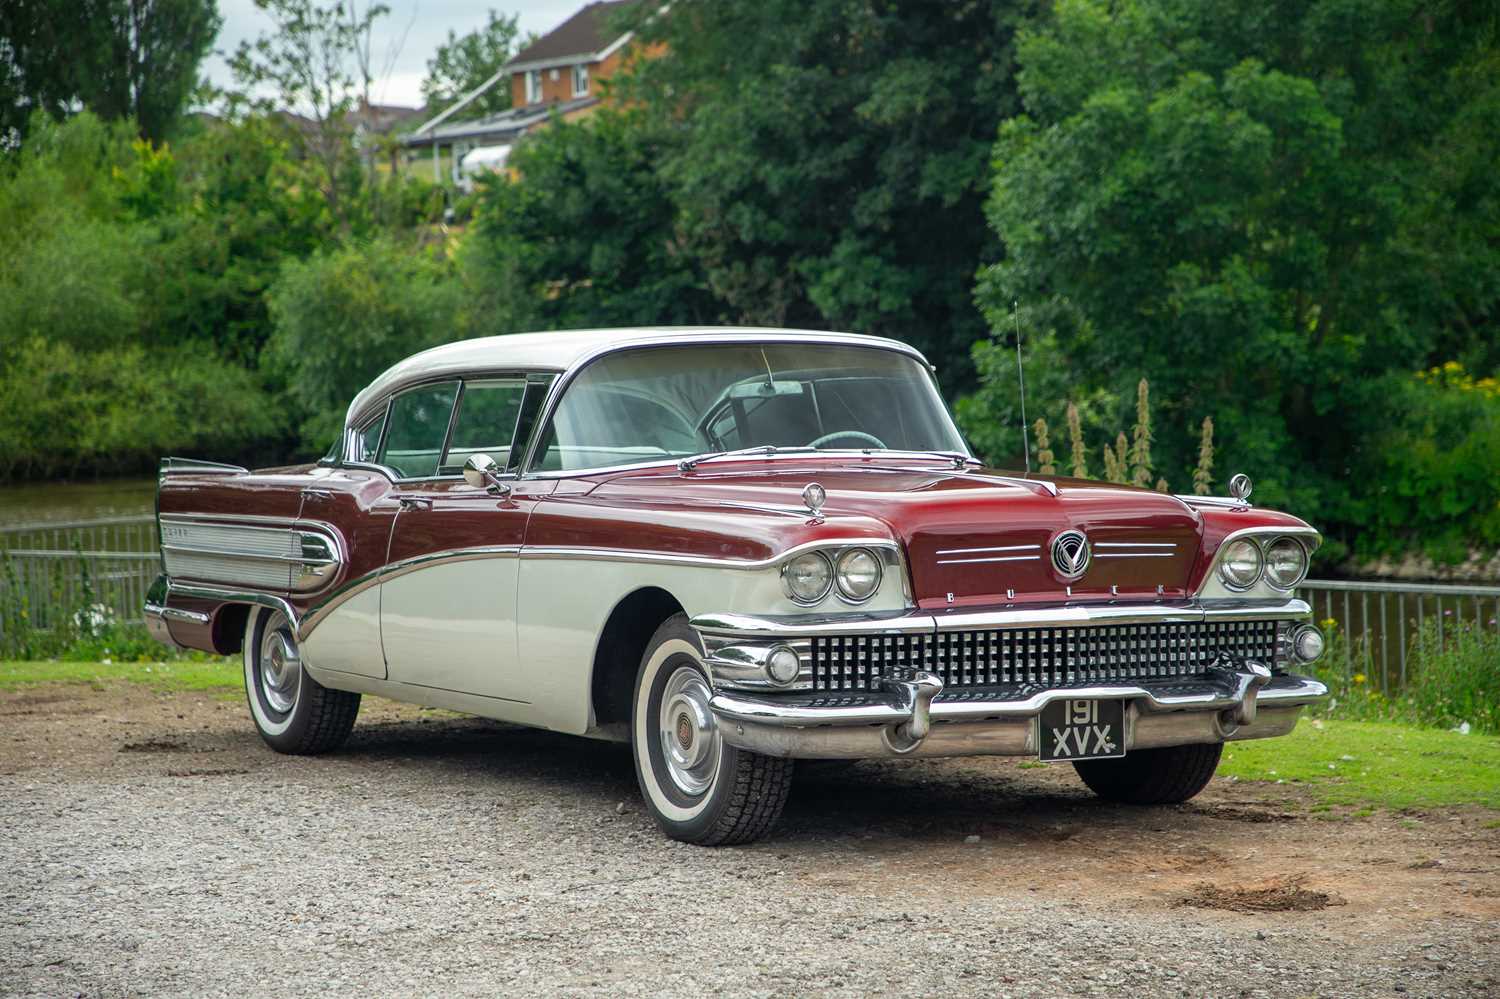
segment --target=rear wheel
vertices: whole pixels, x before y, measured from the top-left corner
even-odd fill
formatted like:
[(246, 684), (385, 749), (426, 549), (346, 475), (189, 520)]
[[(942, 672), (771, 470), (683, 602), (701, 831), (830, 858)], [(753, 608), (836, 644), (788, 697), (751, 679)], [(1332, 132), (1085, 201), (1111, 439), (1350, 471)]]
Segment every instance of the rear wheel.
[(632, 746), (638, 780), (648, 808), (666, 833), (674, 839), (709, 846), (745, 843), (766, 836), (781, 815), (791, 783), (792, 761), (767, 757), (724, 744), (709, 707), (711, 689), (696, 634), (680, 613), (665, 621), (649, 641), (637, 678), (632, 705)]
[(1187, 801), (1201, 792), (1212, 778), (1221, 757), (1223, 743), (1214, 743), (1157, 748), (1134, 751), (1122, 758), (1074, 762), (1073, 766), (1081, 779), (1094, 793), (1105, 799), (1139, 805), (1175, 804)]
[(360, 703), (360, 694), (324, 688), (308, 675), (302, 665), (299, 647), (293, 627), (281, 611), (253, 607), (247, 619), (243, 645), (243, 661), (247, 698), (253, 720), (264, 742), (280, 753), (308, 755), (326, 752), (343, 743), (352, 729)]

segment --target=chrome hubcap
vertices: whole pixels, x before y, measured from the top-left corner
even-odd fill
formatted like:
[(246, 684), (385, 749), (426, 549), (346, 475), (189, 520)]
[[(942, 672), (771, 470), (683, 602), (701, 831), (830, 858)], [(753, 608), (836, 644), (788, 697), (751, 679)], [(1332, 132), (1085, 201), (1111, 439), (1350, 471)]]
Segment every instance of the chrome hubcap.
[(279, 713), (289, 713), (295, 704), (302, 671), (298, 646), (285, 620), (279, 614), (267, 626), (262, 639), (260, 651), (260, 684), (262, 693), (268, 705)]
[(719, 761), (721, 740), (709, 708), (710, 690), (704, 677), (695, 667), (681, 666), (670, 676), (663, 692), (659, 722), (659, 734), (663, 755), (670, 778), (683, 793), (696, 796), (706, 791), (712, 783)]

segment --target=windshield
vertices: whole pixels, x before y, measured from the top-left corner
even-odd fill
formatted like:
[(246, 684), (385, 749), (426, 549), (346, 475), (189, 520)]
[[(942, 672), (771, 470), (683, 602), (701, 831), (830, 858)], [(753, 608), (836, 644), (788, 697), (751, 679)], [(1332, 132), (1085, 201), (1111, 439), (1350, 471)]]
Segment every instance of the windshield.
[(542, 470), (582, 470), (760, 446), (967, 452), (926, 370), (911, 356), (880, 348), (815, 344), (721, 344), (642, 348), (608, 355), (589, 365), (568, 385), (542, 440), (537, 467)]

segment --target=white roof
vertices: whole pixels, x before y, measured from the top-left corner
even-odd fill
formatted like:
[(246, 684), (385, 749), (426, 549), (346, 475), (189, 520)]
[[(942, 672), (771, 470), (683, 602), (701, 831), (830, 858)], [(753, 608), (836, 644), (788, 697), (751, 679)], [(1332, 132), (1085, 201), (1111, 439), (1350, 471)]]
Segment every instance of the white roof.
[(919, 351), (897, 340), (866, 335), (766, 328), (726, 327), (642, 327), (521, 333), (463, 340), (431, 348), (400, 361), (373, 380), (351, 403), (346, 418), (350, 422), (371, 403), (407, 384), (477, 371), (566, 371), (600, 353), (627, 346), (648, 346), (675, 343), (794, 341), (867, 345), (899, 350), (921, 359)]

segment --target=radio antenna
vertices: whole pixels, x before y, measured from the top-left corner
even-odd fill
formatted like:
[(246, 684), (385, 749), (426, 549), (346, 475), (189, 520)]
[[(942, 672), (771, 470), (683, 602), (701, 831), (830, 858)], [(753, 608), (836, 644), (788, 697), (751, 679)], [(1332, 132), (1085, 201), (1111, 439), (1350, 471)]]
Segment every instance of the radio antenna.
[(1030, 475), (1029, 440), (1025, 408), (1025, 394), (1024, 371), (1022, 356), (1021, 332), (1019, 326), (1017, 301), (1013, 300), (1013, 318), (1016, 341), (1017, 367), (1020, 392), (1020, 412), (1026, 475)]

